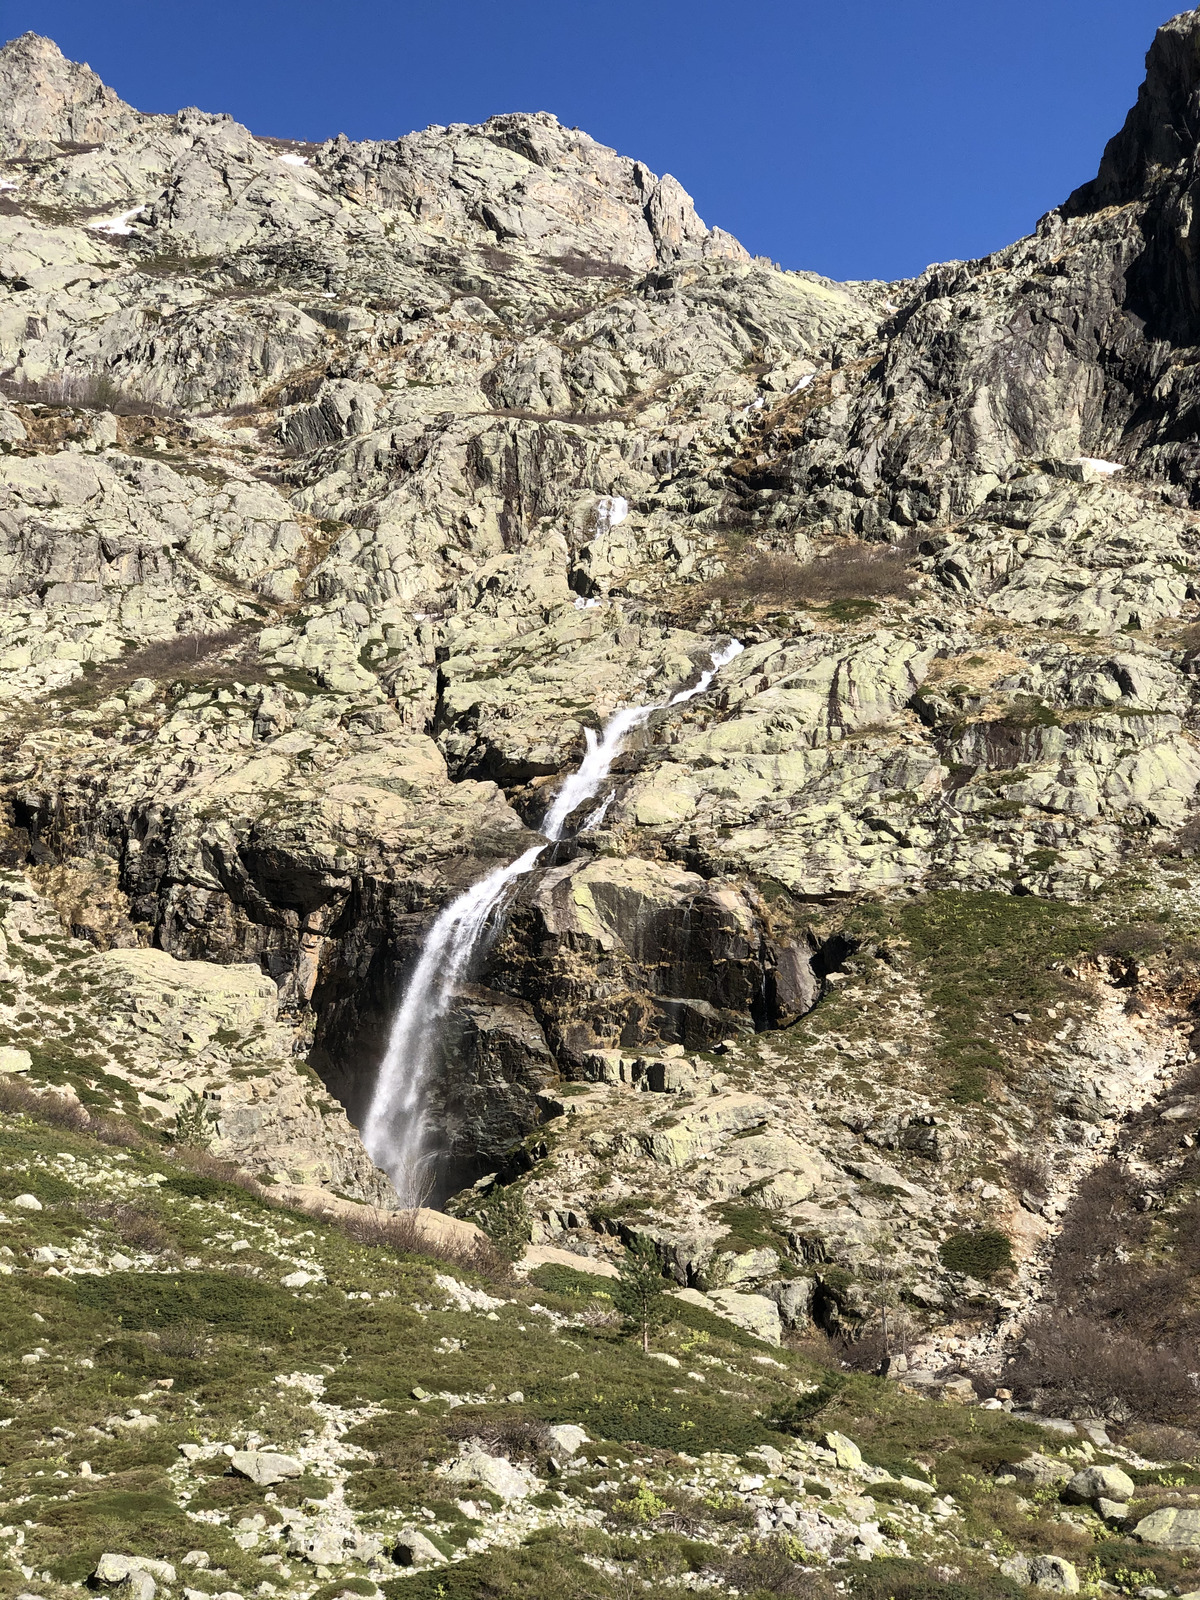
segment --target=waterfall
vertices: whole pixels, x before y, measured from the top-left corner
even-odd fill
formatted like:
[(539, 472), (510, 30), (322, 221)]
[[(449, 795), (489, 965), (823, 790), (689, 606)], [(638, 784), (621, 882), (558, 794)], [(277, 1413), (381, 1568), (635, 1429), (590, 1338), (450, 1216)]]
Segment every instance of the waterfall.
[(545, 846), (538, 844), (525, 851), (516, 861), (492, 871), (441, 910), (426, 934), (421, 954), (393, 1023), (371, 1103), (362, 1131), (363, 1142), (376, 1164), (387, 1171), (403, 1203), (412, 1208), (430, 1200), (434, 1174), (426, 1093), (430, 1069), (436, 1065), (440, 1027), (493, 912), (509, 885), (531, 869)]
[(614, 714), (604, 728), (600, 737), (590, 728), (585, 729), (587, 749), (579, 769), (567, 779), (544, 819), (541, 831), (550, 842), (561, 839), (567, 819), (579, 805), (595, 796), (630, 732), (645, 723), (654, 712), (667, 706), (683, 703), (705, 692), (718, 671), (744, 649), (736, 640), (711, 656), (712, 664), (692, 688), (680, 691), (668, 700), (644, 706), (626, 708)]
[[(661, 708), (686, 702), (707, 690), (717, 672), (744, 648), (735, 640), (711, 656), (712, 664), (693, 687), (647, 706), (626, 708), (612, 715), (598, 739), (593, 729), (586, 729), (587, 751), (579, 769), (567, 779), (541, 824), (544, 843), (532, 846), (513, 862), (492, 871), (442, 909), (427, 931), (419, 958), (393, 1022), (362, 1132), (363, 1142), (375, 1163), (388, 1173), (405, 1207), (419, 1206), (434, 1197), (438, 1151), (429, 1119), (428, 1088), (437, 1064), (442, 1023), (512, 884), (532, 870), (547, 845), (561, 839), (569, 816), (579, 805), (596, 796), (628, 734)], [(612, 797), (587, 819), (585, 827), (597, 825)]]

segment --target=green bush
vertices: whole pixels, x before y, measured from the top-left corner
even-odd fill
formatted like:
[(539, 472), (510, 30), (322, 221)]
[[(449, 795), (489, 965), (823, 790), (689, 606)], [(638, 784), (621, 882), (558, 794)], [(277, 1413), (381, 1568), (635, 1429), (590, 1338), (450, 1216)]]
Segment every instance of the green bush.
[(1014, 1265), (1010, 1241), (1004, 1233), (994, 1229), (981, 1229), (973, 1231), (955, 1234), (943, 1242), (939, 1249), (939, 1257), (948, 1271), (966, 1274), (984, 1282), (1003, 1272), (1011, 1270)]
[(163, 1192), (176, 1194), (188, 1198), (206, 1200), (234, 1196), (244, 1200), (245, 1196), (231, 1184), (207, 1176), (190, 1174), (170, 1178), (160, 1186)]
[(829, 1372), (821, 1380), (816, 1388), (799, 1397), (787, 1411), (779, 1417), (777, 1425), (781, 1430), (790, 1433), (802, 1433), (806, 1431), (807, 1425), (829, 1405), (845, 1387), (848, 1381), (845, 1375), (835, 1372)]
[(152, 1330), (183, 1321), (207, 1323), (240, 1330), (271, 1339), (285, 1338), (304, 1313), (287, 1291), (249, 1279), (215, 1272), (196, 1272), (181, 1274), (142, 1274), (134, 1272), (115, 1272), (103, 1277), (81, 1277), (64, 1284), (60, 1292), (72, 1292), (78, 1304), (106, 1315), (129, 1331)]
[(611, 1300), (611, 1291), (612, 1280), (554, 1263), (546, 1263), (528, 1274), (528, 1281), (547, 1292), (566, 1296), (587, 1298), (602, 1296)]

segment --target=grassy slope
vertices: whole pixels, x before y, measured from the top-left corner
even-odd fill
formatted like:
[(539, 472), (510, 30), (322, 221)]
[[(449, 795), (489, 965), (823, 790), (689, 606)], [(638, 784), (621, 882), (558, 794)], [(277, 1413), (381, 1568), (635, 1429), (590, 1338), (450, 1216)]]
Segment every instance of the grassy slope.
[[(1180, 1566), (1109, 1535), (1086, 1512), (1063, 1524), (1057, 1505), (995, 1487), (989, 1469), (1045, 1441), (1045, 1435), (1004, 1415), (925, 1402), (879, 1380), (850, 1375), (811, 1394), (826, 1373), (804, 1352), (766, 1353), (747, 1335), (683, 1306), (656, 1342), (681, 1365), (645, 1358), (612, 1324), (594, 1284), (559, 1275), (551, 1286), (474, 1282), (497, 1303), (469, 1306), (437, 1276), (473, 1286), (461, 1269), (356, 1243), (334, 1227), (173, 1164), (151, 1142), (117, 1149), (84, 1133), (11, 1111), (0, 1118), (2, 1246), (0, 1383), (0, 1593), (53, 1595), (86, 1579), (105, 1549), (169, 1559), (204, 1548), (215, 1571), (180, 1569), (180, 1583), (204, 1592), (341, 1594), (353, 1578), (364, 1593), (385, 1582), (405, 1596), (616, 1595), (690, 1573), (726, 1573), (744, 1593), (822, 1588), (821, 1563), (805, 1576), (801, 1542), (756, 1538), (764, 1497), (830, 1512), (838, 1521), (837, 1555), (865, 1513), (846, 1498), (871, 1493), (885, 1539), (875, 1561), (831, 1568), (871, 1593), (939, 1592), (932, 1568), (955, 1568), (970, 1592), (1005, 1592), (993, 1559), (1015, 1549), (1052, 1550), (1116, 1570), (1153, 1569), (1165, 1587), (1184, 1579)], [(506, 1511), (487, 1493), (450, 1485), (430, 1470), (475, 1431), (529, 1464), (548, 1485), (530, 1501)], [(899, 1474), (930, 1471), (956, 1504), (947, 1519), (930, 1518), (928, 1497), (842, 1472), (803, 1443), (836, 1426), (859, 1441), (869, 1461)], [(249, 1441), (298, 1451), (306, 1475), (266, 1491), (228, 1473), (224, 1447)], [(290, 1555), (284, 1529), (299, 1510), (310, 1521), (335, 1520), (359, 1540), (334, 1567)], [(456, 1564), (404, 1576), (386, 1553), (408, 1523), (421, 1527)], [(556, 1478), (539, 1421), (578, 1421), (592, 1437), (579, 1469)], [(793, 1482), (770, 1476), (780, 1461), (745, 1455), (766, 1443), (788, 1453)], [(38, 1196), (40, 1212), (14, 1206), (18, 1194)], [(281, 1279), (299, 1271), (309, 1283), (285, 1288)]]

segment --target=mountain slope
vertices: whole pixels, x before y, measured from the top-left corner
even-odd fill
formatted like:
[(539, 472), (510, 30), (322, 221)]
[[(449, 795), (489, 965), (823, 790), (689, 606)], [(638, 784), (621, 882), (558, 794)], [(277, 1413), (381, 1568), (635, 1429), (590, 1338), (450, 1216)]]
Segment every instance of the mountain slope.
[[(1197, 510), (1191, 225), (1200, 12), (1159, 31), (1138, 105), (1089, 184), (1010, 249), (897, 284), (837, 284), (757, 259), (699, 218), (682, 187), (537, 112), (362, 144), (267, 141), (219, 115), (144, 116), (32, 34), (0, 50), (0, 479), (3, 858), (12, 880), (0, 1022), (8, 1067), (134, 1116), (160, 1140), (197, 1132), (259, 1177), (383, 1205), (394, 1200), (323, 1085), (361, 1123), (396, 1004), (432, 918), (451, 896), (525, 850), (592, 732), (620, 706), (658, 704), (608, 774), (598, 815), (528, 875), (449, 1019), (432, 1104), (459, 1213), (604, 1270), (640, 1238), (703, 1309), (788, 1340), (817, 1327), (869, 1348), (897, 1318), (913, 1368), (930, 1387), (964, 1367), (1025, 1382), (1018, 1398), (1139, 1422), (1191, 1421), (1177, 1390), (1141, 1381), (1164, 1344), (1186, 1360), (1193, 1278), (1180, 1251), (1190, 1194), (1197, 955)], [(1128, 1268), (1102, 1326), (1124, 1340), (1111, 1395), (1039, 1366), (1038, 1326), (1081, 1309), (1113, 1258)], [(746, 645), (702, 695), (668, 704), (734, 636)], [(1176, 1261), (1178, 1284), (1151, 1317), (1143, 1289)]]

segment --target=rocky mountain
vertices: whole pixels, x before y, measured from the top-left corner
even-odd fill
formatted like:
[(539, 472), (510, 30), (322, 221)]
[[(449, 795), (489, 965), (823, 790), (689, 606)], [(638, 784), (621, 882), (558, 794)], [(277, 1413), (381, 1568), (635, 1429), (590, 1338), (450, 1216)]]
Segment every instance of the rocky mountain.
[[(698, 1309), (777, 1347), (821, 1329), (869, 1364), (902, 1352), (910, 1390), (973, 1380), (1056, 1412), (1128, 1423), (1196, 1420), (1185, 1368), (1196, 1319), (1189, 1249), (1200, 1115), (1194, 1031), (1200, 1006), (1200, 449), (1200, 299), (1193, 200), (1200, 149), (1200, 11), (1159, 30), (1138, 102), (1090, 182), (1009, 249), (898, 283), (839, 283), (780, 268), (699, 219), (683, 186), (536, 112), (365, 143), (263, 139), (218, 114), (144, 115), (32, 33), (0, 49), (0, 787), (5, 893), (0, 1068), (181, 1147), (197, 1140), (303, 1203), (398, 1204), (358, 1139), (392, 1022), (432, 921), (455, 895), (536, 844), (553, 798), (618, 708), (654, 705), (564, 833), (514, 888), (446, 1018), (430, 1100), (450, 1211), (531, 1247), (525, 1262), (605, 1275), (640, 1240)], [(731, 639), (746, 647), (689, 697)]]

